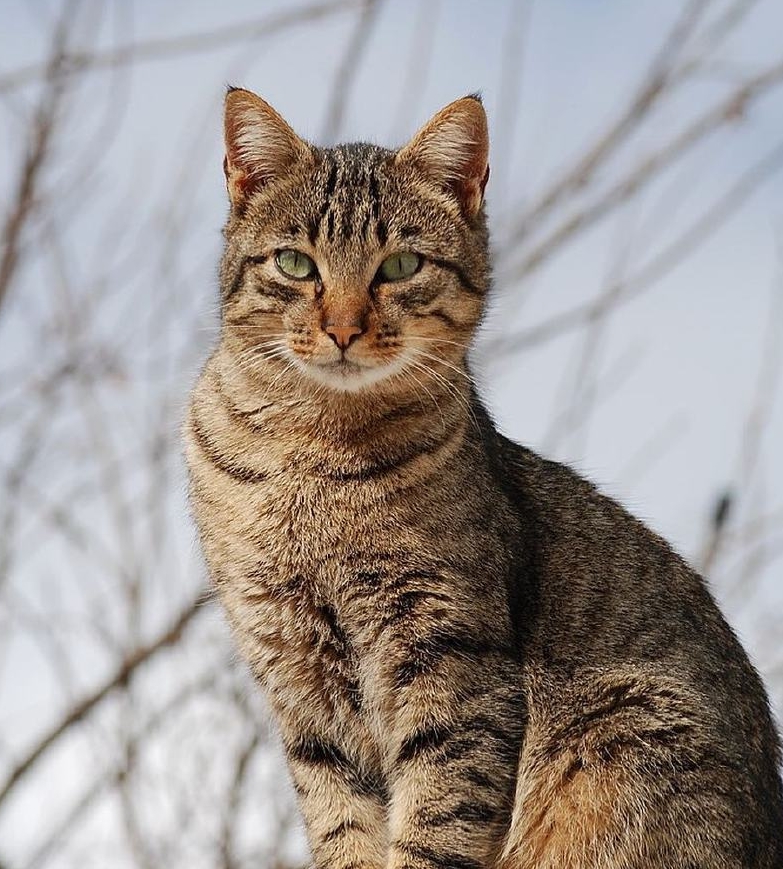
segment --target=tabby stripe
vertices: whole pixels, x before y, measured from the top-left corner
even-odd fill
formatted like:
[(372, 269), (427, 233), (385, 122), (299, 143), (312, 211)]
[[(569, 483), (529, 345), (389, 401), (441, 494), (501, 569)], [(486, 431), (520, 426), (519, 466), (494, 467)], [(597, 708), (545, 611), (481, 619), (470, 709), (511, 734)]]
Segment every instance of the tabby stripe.
[(338, 166), (332, 159), (330, 166), (324, 192), (324, 198), (318, 215), (315, 219), (311, 220), (308, 226), (308, 237), (311, 243), (314, 244), (320, 232), (321, 225), (329, 210), (332, 203), (332, 197), (337, 181)]
[(380, 246), (383, 247), (386, 243), (388, 239), (388, 229), (386, 223), (381, 219), (379, 219), (376, 226), (376, 235)]
[(467, 327), (463, 324), (458, 322), (441, 308), (435, 308), (431, 311), (411, 311), (410, 314), (418, 320), (425, 320), (429, 317), (434, 317), (447, 325), (451, 329), (463, 329)]
[(484, 297), (484, 292), (470, 280), (459, 264), (453, 261), (441, 258), (428, 257), (429, 261), (437, 266), (453, 273), (458, 279), (463, 289), (473, 296)]
[(228, 460), (222, 454), (209, 439), (197, 421), (191, 415), (190, 428), (196, 442), (205, 458), (219, 470), (237, 481), (244, 483), (258, 483), (266, 480), (269, 475), (265, 472), (251, 469), (235, 464)]
[(348, 759), (336, 745), (316, 737), (311, 736), (301, 738), (288, 747), (289, 757), (295, 761), (310, 765), (349, 766)]
[(399, 233), (401, 238), (407, 239), (420, 234), (421, 230), (419, 226), (411, 225), (405, 225), (399, 228)]
[(226, 302), (241, 289), (244, 282), (246, 269), (251, 265), (263, 264), (269, 257), (260, 255), (247, 256), (243, 259), (231, 284), (229, 290), (223, 301)]
[(497, 789), (497, 783), (483, 770), (472, 767), (468, 767), (461, 772), (469, 782), (477, 787), (493, 791)]
[(494, 822), (500, 813), (500, 808), (488, 804), (464, 801), (458, 804), (452, 809), (434, 813), (430, 809), (424, 808), (419, 810), (418, 817), (423, 824), (432, 827), (442, 827), (457, 822), (479, 823), (486, 824)]
[(354, 820), (346, 820), (327, 832), (322, 837), (322, 841), (327, 842), (341, 837), (351, 831), (362, 832), (366, 832), (366, 829), (358, 822)]
[(381, 204), (380, 199), (380, 195), (377, 178), (375, 174), (375, 167), (373, 166), (370, 170), (369, 181), (369, 191), (371, 203), (371, 210), (373, 218), (378, 221), (380, 217)]
[(444, 580), (444, 576), (436, 570), (423, 568), (406, 570), (389, 583), (386, 587), (389, 592), (395, 592), (403, 590), (409, 590), (412, 581), (440, 582)]
[(216, 370), (212, 370), (210, 375), (213, 382), (215, 390), (231, 416), (236, 419), (241, 420), (245, 420), (274, 406), (273, 402), (264, 403), (257, 407), (246, 410), (242, 409), (233, 403), (230, 397), (225, 391), (224, 382), (222, 376)]
[(273, 406), (272, 403), (264, 404), (256, 408), (244, 410), (235, 405), (222, 389), (219, 386), (216, 391), (223, 404), (231, 418), (240, 424), (253, 431), (258, 431), (267, 430), (268, 426), (264, 424), (260, 425), (252, 423), (252, 417)]
[(433, 672), (446, 656), (453, 656), (471, 659), (481, 658), (490, 654), (505, 653), (508, 649), (491, 640), (477, 638), (464, 631), (456, 630), (450, 632), (445, 629), (439, 629), (428, 636), (415, 640), (409, 648), (410, 659), (396, 667), (393, 678), (394, 684), (399, 689), (409, 686), (419, 677)]
[(361, 228), (360, 233), (362, 239), (367, 241), (367, 234), (369, 227), (371, 219), (371, 215), (369, 210), (365, 215), (363, 219)]
[(422, 414), (422, 402), (418, 399), (408, 403), (392, 408), (382, 414), (378, 418), (378, 422), (388, 423), (404, 419), (411, 416)]
[(467, 732), (477, 732), (485, 734), (502, 743), (517, 742), (516, 737), (500, 727), (497, 723), (483, 716), (477, 716), (464, 723), (461, 729)]
[(287, 303), (292, 303), (301, 300), (303, 297), (301, 293), (282, 283), (270, 279), (259, 285), (258, 290), (261, 295), (280, 300)]
[(361, 713), (364, 706), (364, 698), (358, 680), (354, 679), (352, 680), (347, 680), (344, 685), (349, 705), (355, 714)]
[(450, 728), (432, 726), (419, 730), (404, 740), (398, 752), (396, 760), (397, 764), (405, 763), (419, 758), (423, 753), (442, 746), (454, 733)]
[(486, 741), (474, 735), (461, 734), (452, 738), (443, 749), (442, 753), (436, 760), (441, 764), (446, 763), (446, 764), (461, 760), (470, 755), (478, 749), (484, 749), (486, 746)]
[(363, 796), (373, 796), (385, 802), (388, 796), (383, 782), (375, 775), (360, 771), (335, 744), (311, 736), (301, 738), (287, 749), (291, 761), (310, 766), (326, 766), (338, 773), (355, 794)]
[(437, 287), (433, 287), (428, 289), (420, 288), (396, 295), (393, 301), (407, 312), (413, 313), (424, 306), (433, 302), (440, 294), (441, 288)]
[(388, 460), (382, 461), (374, 465), (368, 465), (356, 470), (341, 470), (325, 469), (321, 472), (328, 478), (337, 482), (357, 481), (362, 482), (380, 478), (396, 471), (401, 470), (410, 463), (423, 456), (434, 454), (451, 443), (458, 436), (462, 435), (462, 427), (451, 430), (447, 430), (445, 435), (437, 440), (415, 445), (403, 454)]
[(347, 207), (347, 203), (343, 203), (341, 212), (340, 213), (340, 230), (341, 240), (346, 243), (350, 241), (354, 224), (354, 215), (353, 208)]
[(454, 736), (443, 748), (441, 759), (445, 761), (452, 761), (463, 758), (476, 748), (489, 748), (492, 740), (495, 744), (491, 746), (493, 752), (505, 762), (512, 763), (518, 757), (520, 749), (520, 737), (516, 734), (505, 731), (495, 723), (485, 718), (476, 718), (456, 726)]
[(658, 711), (653, 697), (634, 695), (628, 696), (631, 692), (639, 688), (634, 682), (613, 686), (605, 691), (600, 699), (602, 703), (592, 709), (584, 711), (576, 721), (566, 724), (559, 730), (562, 739), (572, 735), (579, 735), (586, 729), (584, 725), (608, 718), (632, 708), (639, 709), (649, 714), (654, 714)]
[(331, 163), (330, 170), (325, 189), (325, 202), (323, 208), (323, 213), (325, 213), (331, 202), (331, 198), (335, 190), (337, 182), (338, 170), (337, 162), (333, 160)]
[(347, 636), (338, 621), (336, 613), (332, 606), (327, 604), (316, 608), (316, 612), (321, 619), (326, 625), (328, 630), (332, 636), (335, 644), (339, 646), (342, 651), (346, 652), (350, 649), (350, 645)]
[(459, 854), (438, 852), (431, 848), (413, 843), (401, 842), (395, 842), (394, 847), (403, 853), (416, 859), (424, 861), (440, 869), (483, 869), (483, 865), (479, 862)]
[(453, 603), (452, 598), (447, 595), (437, 592), (424, 589), (412, 589), (403, 592), (389, 603), (390, 613), (381, 620), (380, 625), (382, 630), (392, 626), (410, 617), (414, 611), (417, 603), (428, 600), (446, 603)]

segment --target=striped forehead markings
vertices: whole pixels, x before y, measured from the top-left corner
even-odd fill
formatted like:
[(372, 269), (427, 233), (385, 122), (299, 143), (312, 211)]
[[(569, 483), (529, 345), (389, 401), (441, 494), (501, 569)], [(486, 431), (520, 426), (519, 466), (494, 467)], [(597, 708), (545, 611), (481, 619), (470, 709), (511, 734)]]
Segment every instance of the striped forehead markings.
[(374, 230), (380, 244), (384, 244), (388, 236), (388, 228), (380, 218), (381, 202), (379, 186), (374, 163), (358, 160), (340, 152), (331, 152), (327, 158), (330, 167), (319, 214), (311, 220), (308, 233), (310, 239), (313, 244), (321, 231), (324, 219), (326, 223), (325, 232), (328, 241), (334, 241), (338, 233), (342, 241), (349, 241), (357, 229), (364, 240), (368, 240), (371, 222), (375, 223)]
[(324, 189), (323, 200), (318, 214), (310, 221), (308, 229), (308, 236), (311, 244), (314, 244), (320, 232), (321, 224), (329, 211), (332, 204), (332, 199), (337, 182), (338, 176), (338, 165), (332, 157), (329, 161), (329, 167), (327, 179)]

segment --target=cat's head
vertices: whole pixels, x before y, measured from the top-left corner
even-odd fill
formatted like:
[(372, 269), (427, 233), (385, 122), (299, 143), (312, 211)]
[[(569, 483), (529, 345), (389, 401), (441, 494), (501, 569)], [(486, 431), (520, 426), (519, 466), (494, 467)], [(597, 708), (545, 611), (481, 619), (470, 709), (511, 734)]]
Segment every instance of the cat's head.
[(273, 108), (248, 90), (233, 89), (227, 94), (225, 112), (226, 156), (224, 166), (231, 205), (221, 274), (224, 337), (247, 366), (281, 366), (341, 392), (393, 387), (407, 371), (413, 379), (449, 377), (449, 366), (461, 366), (471, 337), (482, 313), (488, 280), (488, 245), (482, 198), (489, 171), (486, 115), (478, 98), (468, 97), (455, 101), (436, 114), (405, 146), (396, 151), (358, 143), (322, 150), (302, 140)]

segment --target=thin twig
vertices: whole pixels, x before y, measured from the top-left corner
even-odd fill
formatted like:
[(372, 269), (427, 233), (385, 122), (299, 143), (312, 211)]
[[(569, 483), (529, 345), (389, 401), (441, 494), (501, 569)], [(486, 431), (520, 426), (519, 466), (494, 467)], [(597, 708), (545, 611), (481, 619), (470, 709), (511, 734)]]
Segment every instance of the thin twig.
[(31, 769), (44, 754), (50, 748), (77, 723), (83, 719), (109, 695), (126, 684), (139, 668), (153, 658), (162, 650), (178, 642), (181, 638), (185, 629), (196, 615), (204, 611), (207, 598), (204, 592), (200, 592), (181, 610), (177, 616), (157, 637), (128, 655), (114, 672), (100, 686), (74, 705), (57, 724), (42, 737), (13, 768), (0, 789), (0, 805), (11, 793), (14, 787)]
[[(147, 40), (99, 51), (65, 54), (62, 60), (63, 75), (68, 76), (125, 65), (170, 59), (174, 57), (216, 50), (240, 42), (268, 39), (291, 27), (312, 23), (358, 5), (365, 0), (327, 0), (289, 11), (191, 34)], [(31, 64), (8, 73), (0, 78), (0, 94), (17, 88), (39, 79), (46, 69), (39, 64)]]
[(63, 5), (58, 23), (54, 30), (49, 58), (44, 69), (45, 86), (30, 126), (30, 141), (27, 152), (17, 176), (19, 180), (10, 211), (5, 219), (0, 239), (2, 246), (0, 257), (0, 311), (6, 298), (18, 266), (23, 232), (38, 203), (38, 191), (42, 173), (50, 153), (61, 102), (66, 91), (63, 72), (68, 38), (77, 0), (72, 0)]
[(783, 59), (737, 88), (661, 148), (636, 163), (631, 171), (590, 203), (569, 216), (525, 254), (523, 261), (512, 272), (513, 279), (521, 280), (551, 258), (553, 254), (641, 190), (663, 171), (671, 166), (706, 138), (723, 126), (736, 122), (737, 117), (745, 111), (750, 103), (783, 81)]
[(323, 144), (333, 144), (341, 130), (351, 91), (381, 6), (381, 0), (363, 0), (361, 11), (352, 34), (347, 44), (331, 90), (331, 98), (325, 114), (325, 120), (321, 138)]
[(584, 187), (596, 171), (650, 112), (667, 90), (673, 66), (683, 46), (698, 24), (707, 6), (714, 0), (690, 0), (666, 37), (650, 65), (640, 88), (616, 120), (593, 145), (580, 155), (574, 165), (527, 209), (510, 234), (515, 239), (521, 239), (570, 193)]
[(612, 285), (599, 297), (565, 311), (524, 330), (495, 338), (493, 348), (498, 353), (512, 353), (525, 350), (578, 328), (615, 305), (624, 304), (637, 297), (674, 269), (712, 236), (748, 199), (766, 180), (780, 170), (783, 165), (783, 142), (748, 170), (714, 203), (675, 240), (629, 278)]

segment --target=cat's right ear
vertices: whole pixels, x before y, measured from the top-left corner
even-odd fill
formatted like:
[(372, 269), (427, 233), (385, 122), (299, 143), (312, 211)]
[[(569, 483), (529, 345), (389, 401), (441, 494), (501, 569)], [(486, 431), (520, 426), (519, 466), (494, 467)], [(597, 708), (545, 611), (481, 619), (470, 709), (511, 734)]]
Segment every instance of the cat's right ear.
[(489, 144), (486, 113), (477, 94), (454, 101), (439, 112), (417, 132), (413, 139), (398, 152), (396, 160), (414, 162), (432, 178), (451, 191), (459, 201), (465, 214), (472, 218), (480, 211), (489, 174), (488, 156)]
[(224, 122), (225, 148), (224, 169), (229, 196), (234, 207), (241, 210), (251, 195), (257, 190), (275, 180), (294, 163), (308, 155), (309, 147), (271, 106), (252, 92), (238, 88), (230, 88), (226, 96)]

